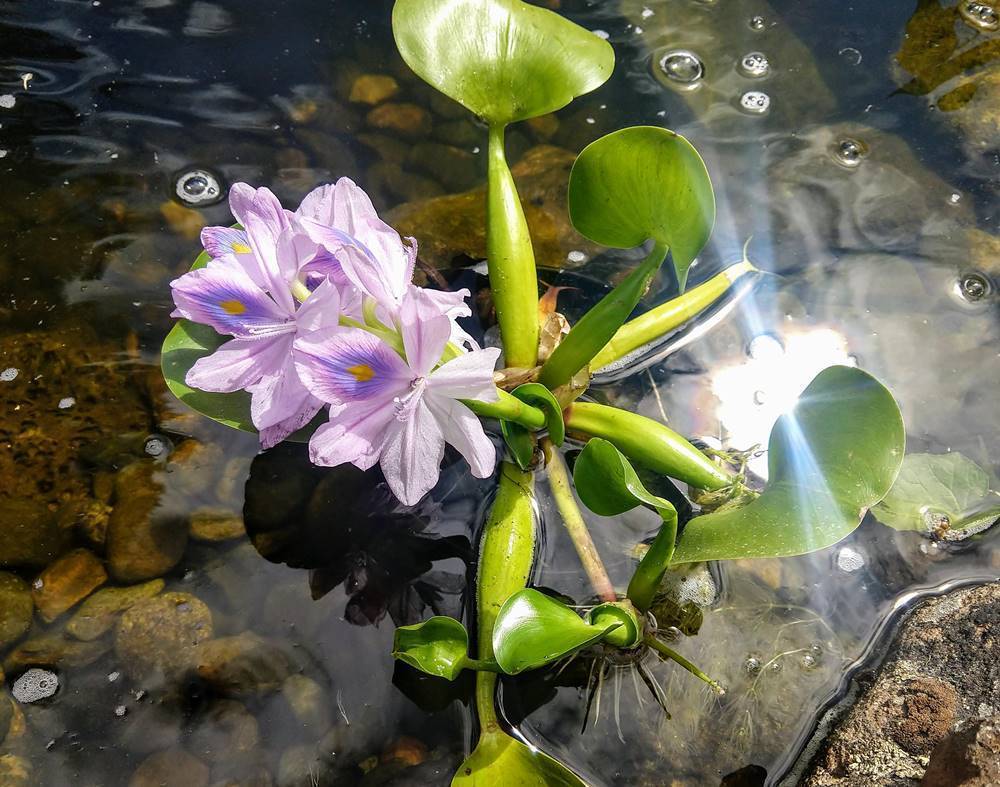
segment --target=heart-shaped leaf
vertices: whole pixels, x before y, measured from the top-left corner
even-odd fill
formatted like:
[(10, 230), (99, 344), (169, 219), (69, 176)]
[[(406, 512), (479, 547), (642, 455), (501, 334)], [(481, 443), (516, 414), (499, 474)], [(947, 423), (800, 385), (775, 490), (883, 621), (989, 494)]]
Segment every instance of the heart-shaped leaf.
[(898, 530), (913, 530), (946, 538), (956, 538), (987, 527), (1000, 516), (1000, 494), (990, 489), (990, 476), (976, 463), (957, 452), (945, 454), (909, 454), (904, 457), (900, 471), (890, 491), (873, 510), (881, 522)]
[(468, 650), (469, 638), (465, 627), (457, 620), (444, 616), (435, 616), (418, 624), (398, 627), (394, 633), (393, 653), (394, 657), (425, 673), (453, 681), (465, 667), (469, 667)]
[[(565, 429), (561, 406), (549, 389), (538, 383), (525, 383), (515, 388), (510, 394), (526, 404), (534, 406), (544, 412), (549, 437), (556, 446), (562, 445), (565, 438)], [(524, 470), (529, 467), (534, 453), (535, 442), (530, 432), (525, 427), (511, 421), (501, 420), (501, 430), (509, 450), (520, 468)]]
[(517, 0), (397, 0), (393, 8), (392, 25), (397, 46), (405, 62), (424, 80), (491, 124), (505, 124), (556, 111), (578, 96), (594, 90), (606, 81), (614, 68), (614, 51), (606, 41), (555, 13)]
[(593, 142), (582, 151), (571, 171), (568, 197), (571, 222), (582, 234), (600, 244), (618, 248), (632, 248), (651, 240), (670, 248), (680, 290), (684, 289), (688, 269), (709, 238), (715, 219), (715, 200), (710, 178), (703, 161), (693, 146), (682, 136), (660, 127), (636, 126), (611, 133)]
[(476, 747), (460, 766), (451, 783), (453, 787), (586, 787), (586, 783), (570, 770), (548, 755), (515, 739), (494, 724), (482, 731)]
[(889, 391), (876, 379), (860, 369), (834, 365), (820, 372), (803, 392), (794, 408), (777, 420), (769, 440), (769, 482), (761, 496), (744, 507), (696, 517), (687, 524), (678, 541), (672, 563), (728, 559), (798, 555), (826, 548), (850, 534), (860, 523), (868, 509), (883, 499), (893, 484), (903, 460), (905, 436), (899, 408)]
[(655, 538), (640, 563), (628, 586), (627, 596), (640, 611), (648, 610), (673, 555), (678, 521), (676, 509), (669, 501), (652, 494), (643, 486), (634, 469), (623, 454), (612, 443), (596, 437), (588, 442), (579, 456), (574, 467), (574, 482), (579, 496), (586, 506), (601, 516), (615, 516), (642, 505), (651, 506), (664, 521)]
[(559, 601), (536, 590), (528, 588), (511, 595), (500, 609), (493, 632), (493, 650), (497, 662), (506, 674), (515, 674), (549, 664), (603, 639), (607, 634), (623, 625), (622, 620), (608, 619), (597, 625), (585, 621), (576, 611)]

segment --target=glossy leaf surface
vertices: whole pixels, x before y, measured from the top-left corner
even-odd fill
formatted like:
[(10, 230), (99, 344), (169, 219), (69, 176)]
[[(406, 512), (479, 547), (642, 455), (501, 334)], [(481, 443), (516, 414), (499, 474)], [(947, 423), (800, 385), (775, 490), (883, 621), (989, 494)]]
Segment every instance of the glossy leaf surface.
[(586, 787), (586, 783), (564, 766), (539, 750), (531, 748), (506, 733), (495, 724), (481, 733), (479, 742), (473, 752), (460, 766), (451, 783), (453, 787)]
[(588, 145), (577, 159), (571, 172), (568, 197), (571, 220), (578, 231), (599, 244), (619, 248), (633, 248), (651, 239), (670, 248), (680, 288), (684, 289), (688, 269), (709, 238), (715, 219), (715, 201), (711, 181), (703, 161), (693, 146), (683, 137), (661, 127), (636, 126), (611, 133)]
[(493, 650), (497, 662), (505, 673), (514, 674), (544, 666), (601, 640), (610, 632), (622, 626), (622, 621), (615, 619), (596, 625), (587, 622), (574, 610), (561, 602), (534, 589), (524, 589), (513, 595), (501, 607), (493, 633)]
[(392, 17), (393, 34), (404, 61), (424, 80), (491, 124), (505, 124), (556, 111), (578, 96), (594, 90), (606, 81), (614, 68), (614, 51), (605, 40), (551, 11), (516, 0), (396, 0)]
[(769, 482), (761, 496), (744, 507), (693, 518), (681, 533), (673, 559), (674, 563), (726, 559), (787, 556), (807, 553), (828, 547), (851, 533), (860, 523), (866, 512), (886, 495), (895, 480), (904, 455), (905, 437), (900, 411), (890, 392), (876, 379), (860, 369), (835, 365), (820, 372), (803, 392), (793, 410), (780, 417), (771, 432), (768, 449)]
[(453, 681), (466, 666), (469, 640), (465, 627), (457, 620), (444, 616), (436, 616), (417, 624), (398, 627), (394, 633), (393, 653), (394, 657), (425, 673)]
[(639, 610), (647, 611), (672, 558), (676, 539), (678, 519), (676, 510), (670, 502), (651, 493), (644, 487), (628, 460), (613, 444), (603, 439), (596, 438), (589, 441), (577, 459), (574, 469), (574, 480), (578, 494), (586, 506), (601, 516), (615, 516), (642, 505), (652, 507), (664, 521), (655, 538), (640, 563), (628, 586), (627, 595)]
[(880, 522), (899, 530), (912, 530), (947, 537), (955, 531), (977, 530), (989, 525), (1000, 516), (1000, 494), (990, 489), (989, 474), (977, 464), (958, 452), (945, 454), (908, 454), (904, 459), (898, 476), (888, 494), (873, 510)]
[[(520, 401), (535, 407), (544, 413), (549, 437), (556, 446), (562, 445), (565, 438), (565, 429), (561, 406), (549, 389), (538, 383), (525, 383), (514, 389), (511, 394)], [(510, 421), (501, 420), (501, 428), (504, 439), (511, 454), (520, 468), (524, 470), (529, 467), (534, 454), (535, 442), (532, 435), (524, 426)]]

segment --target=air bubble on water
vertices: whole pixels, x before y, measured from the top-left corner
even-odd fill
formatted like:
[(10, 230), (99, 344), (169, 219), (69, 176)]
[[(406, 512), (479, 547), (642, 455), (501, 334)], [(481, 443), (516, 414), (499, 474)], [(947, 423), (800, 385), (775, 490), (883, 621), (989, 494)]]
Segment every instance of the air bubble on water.
[(969, 303), (976, 303), (982, 300), (992, 292), (992, 286), (991, 282), (983, 273), (975, 272), (966, 273), (959, 277), (957, 284), (958, 295), (965, 301)]
[(14, 684), (12, 691), (15, 698), (22, 703), (31, 703), (54, 696), (59, 686), (59, 681), (56, 674), (48, 670), (37, 668), (31, 668), (24, 673)]
[(151, 435), (145, 439), (144, 450), (147, 455), (156, 458), (160, 457), (167, 453), (170, 449), (170, 442), (164, 437), (157, 435)]
[(754, 654), (750, 654), (746, 658), (743, 665), (746, 673), (752, 676), (759, 674), (763, 666), (763, 663), (760, 657)]
[(759, 15), (755, 15), (748, 20), (748, 25), (751, 30), (758, 31), (763, 30), (765, 26), (765, 21), (764, 17)]
[(814, 669), (819, 665), (819, 661), (816, 656), (810, 652), (802, 655), (800, 662), (801, 667), (805, 670), (809, 671)]
[(587, 257), (585, 253), (581, 251), (577, 250), (571, 250), (567, 255), (567, 260), (572, 263), (581, 263), (586, 261)]
[(592, 31), (594, 35), (603, 40), (607, 40), (610, 38), (610, 34), (606, 31), (601, 29), (597, 29)]
[(748, 91), (741, 96), (739, 102), (741, 108), (746, 112), (753, 114), (763, 114), (767, 112), (770, 106), (771, 100), (768, 94), (761, 91)]
[(959, 205), (961, 198), (961, 194), (954, 192), (949, 196), (948, 200), (949, 204), (954, 205)]
[(73, 407), (76, 403), (75, 397), (63, 397), (58, 403), (58, 409), (68, 409)]
[(1000, 29), (1000, 15), (994, 7), (986, 3), (977, 2), (973, 0), (960, 3), (959, 12), (962, 18), (972, 27), (986, 31), (995, 31)]
[(13, 367), (9, 367), (0, 372), (0, 382), (10, 382), (16, 379), (19, 373), (18, 369)]
[(642, 10), (640, 15), (642, 19), (647, 19), (653, 16), (655, 12), (651, 9), (645, 6)]
[(741, 59), (739, 65), (740, 71), (746, 76), (754, 78), (761, 78), (766, 76), (770, 70), (770, 65), (766, 55), (761, 52), (754, 51), (746, 54)]
[(845, 546), (838, 551), (836, 559), (837, 567), (842, 571), (849, 573), (856, 571), (864, 567), (865, 563), (865, 559), (862, 553), (850, 546)]
[(4, 149), (0, 149), (0, 159), (4, 158), (8, 155), (8, 151)]
[(119, 679), (121, 675), (120, 671), (113, 671), (107, 675), (107, 679), (109, 683), (115, 682)]
[(192, 205), (206, 205), (216, 202), (223, 197), (222, 188), (219, 178), (209, 171), (202, 169), (196, 169), (185, 172), (178, 176), (175, 182), (175, 193), (182, 202)]
[(16, 99), (13, 95), (9, 94), (0, 95), (0, 108), (9, 109), (14, 107), (16, 103)]
[(671, 50), (661, 54), (657, 60), (659, 73), (672, 83), (682, 88), (689, 89), (696, 87), (704, 76), (704, 66), (700, 58), (694, 53), (688, 50)]
[(859, 65), (862, 61), (862, 53), (857, 49), (853, 47), (844, 47), (839, 50), (838, 53), (848, 64), (854, 66)]
[(776, 674), (781, 672), (783, 668), (783, 665), (780, 659), (774, 659), (768, 667), (768, 671)]
[(843, 166), (852, 169), (860, 165), (862, 159), (867, 155), (868, 151), (867, 146), (862, 142), (852, 138), (844, 138), (835, 143), (833, 150), (833, 155), (836, 161)]

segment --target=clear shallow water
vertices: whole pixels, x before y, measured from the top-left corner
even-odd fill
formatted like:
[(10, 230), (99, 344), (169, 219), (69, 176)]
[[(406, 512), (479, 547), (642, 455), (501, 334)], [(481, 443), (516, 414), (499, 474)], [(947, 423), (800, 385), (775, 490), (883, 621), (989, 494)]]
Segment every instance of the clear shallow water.
[[(125, 784), (163, 750), (188, 783), (445, 783), (468, 742), (467, 684), (445, 690), (391, 663), (392, 624), (467, 608), (466, 575), (489, 484), (470, 486), (457, 465), (418, 511), (397, 511), (375, 480), (315, 471), (294, 445), (257, 458), (254, 440), (190, 416), (164, 392), (156, 365), (170, 310), (167, 283), (191, 261), (199, 226), (229, 221), (225, 203), (190, 209), (176, 201), (175, 176), (202, 166), (222, 180), (268, 183), (292, 205), (314, 184), (347, 174), (371, 189), (380, 208), (472, 187), (483, 173), (480, 132), (404, 74), (388, 34), (389, 3), (299, 3), (276, 6), (165, 2), (2, 4), (0, 97), (0, 173), (6, 196), (0, 228), (1, 525), (9, 571), (30, 584), (52, 560), (76, 545), (106, 557), (101, 514), (164, 522), (170, 534), (207, 515), (244, 521), (247, 534), (221, 540), (162, 538), (145, 552), (172, 552), (177, 560), (162, 571), (166, 592), (187, 593), (210, 610), (212, 638), (244, 636), (241, 680), (174, 669), (148, 654), (182, 648), (155, 639), (145, 648), (111, 631), (86, 645), (66, 630), (72, 611), (47, 624), (41, 618), (2, 650), (8, 690), (28, 665), (54, 670), (61, 690), (45, 702), (18, 705), (0, 753), (16, 757), (34, 784)], [(898, 91), (910, 79), (893, 60), (914, 10), (905, 2), (832, 9), (826, 3), (564, 3), (564, 11), (613, 42), (619, 63), (611, 83), (560, 113), (558, 126), (512, 132), (511, 158), (544, 141), (573, 150), (626, 123), (662, 123), (690, 137), (708, 161), (720, 207), (716, 233), (692, 274), (693, 284), (738, 258), (748, 235), (752, 260), (773, 273), (703, 338), (596, 394), (662, 418), (678, 431), (743, 447), (766, 440), (771, 421), (817, 370), (830, 363), (856, 362), (888, 384), (904, 409), (910, 450), (958, 450), (996, 473), (999, 430), (993, 390), (999, 382), (995, 143), (973, 121), (931, 108), (953, 78), (929, 98)], [(528, 735), (600, 783), (709, 783), (750, 764), (778, 778), (815, 719), (901, 598), (948, 581), (998, 576), (995, 533), (948, 549), (868, 520), (846, 543), (811, 557), (719, 566), (693, 599), (710, 606), (696, 636), (681, 636), (675, 646), (730, 688), (721, 701), (676, 667), (652, 666), (673, 717), (667, 721), (629, 669), (608, 676), (584, 732), (586, 665), (505, 686), (504, 711)], [(402, 86), (399, 98), (431, 112), (431, 139), (458, 146), (427, 165), (409, 153), (423, 131), (377, 129), (349, 93), (359, 73), (392, 74)], [(602, 255), (561, 235), (547, 263), (571, 261), (574, 272), (547, 271), (546, 281), (579, 285), (561, 301), (569, 313), (597, 295), (628, 254)], [(549, 515), (536, 582), (583, 601), (589, 594), (567, 538)], [(615, 523), (594, 519), (594, 537), (616, 581), (629, 577), (631, 546), (654, 526), (638, 513)], [(696, 88), (656, 75), (661, 55), (676, 50), (692, 52), (704, 66)], [(971, 304), (955, 288), (970, 271), (982, 273), (993, 292)], [(750, 52), (764, 52), (771, 68), (763, 79), (745, 76), (738, 64)], [(751, 115), (739, 103), (748, 90), (768, 94), (768, 112)], [(135, 463), (150, 465), (113, 491), (115, 474)], [(436, 224), (413, 229), (431, 256)], [(180, 642), (206, 633), (180, 622)], [(957, 26), (960, 51), (979, 41)], [(202, 609), (185, 595), (180, 618)], [(465, 272), (462, 285), (483, 286)]]

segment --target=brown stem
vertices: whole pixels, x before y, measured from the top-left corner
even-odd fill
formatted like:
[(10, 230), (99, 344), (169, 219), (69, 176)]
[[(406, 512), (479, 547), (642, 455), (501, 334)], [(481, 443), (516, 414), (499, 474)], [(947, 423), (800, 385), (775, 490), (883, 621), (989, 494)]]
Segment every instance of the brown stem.
[(617, 602), (617, 595), (589, 532), (576, 501), (566, 465), (559, 451), (547, 437), (540, 441), (545, 457), (549, 484), (566, 528), (593, 587), (599, 597), (606, 602)]

